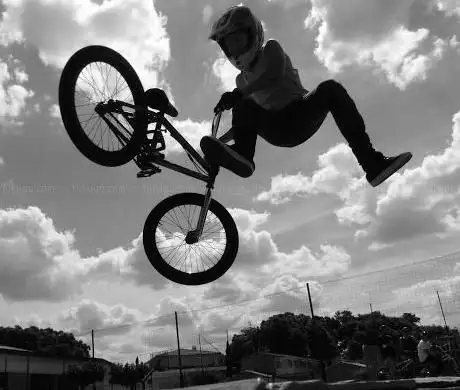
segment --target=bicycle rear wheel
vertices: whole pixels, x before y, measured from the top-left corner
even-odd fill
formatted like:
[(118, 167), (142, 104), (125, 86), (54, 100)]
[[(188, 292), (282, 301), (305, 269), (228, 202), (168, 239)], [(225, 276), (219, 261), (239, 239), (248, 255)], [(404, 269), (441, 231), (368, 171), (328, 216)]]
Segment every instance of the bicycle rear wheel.
[[(60, 77), (59, 92), (59, 105), (64, 126), (73, 143), (82, 154), (94, 163), (105, 166), (120, 166), (130, 161), (137, 154), (142, 143), (145, 139), (146, 130), (148, 125), (147, 114), (137, 111), (118, 105), (117, 109), (100, 115), (94, 110), (113, 99), (147, 108), (142, 84), (135, 71), (125, 58), (115, 51), (107, 47), (101, 46), (87, 46), (74, 53), (65, 66)], [(85, 130), (90, 130), (96, 140), (107, 141), (109, 148), (107, 149), (97, 144)], [(105, 120), (109, 121), (113, 126), (109, 126)]]
[[(238, 252), (239, 240), (237, 227), (229, 212), (219, 203), (215, 199), (211, 200), (204, 226), (202, 237), (196, 244), (188, 244), (184, 241), (188, 231), (195, 229), (201, 209), (204, 203), (204, 195), (193, 193), (181, 193), (169, 197), (160, 202), (150, 213), (146, 220), (143, 231), (143, 243), (145, 252), (152, 266), (163, 276), (176, 283), (186, 285), (202, 285), (216, 280), (226, 273), (233, 263)], [(208, 257), (207, 261), (200, 265), (200, 261), (204, 257)], [(186, 219), (185, 224), (180, 224), (179, 219)]]

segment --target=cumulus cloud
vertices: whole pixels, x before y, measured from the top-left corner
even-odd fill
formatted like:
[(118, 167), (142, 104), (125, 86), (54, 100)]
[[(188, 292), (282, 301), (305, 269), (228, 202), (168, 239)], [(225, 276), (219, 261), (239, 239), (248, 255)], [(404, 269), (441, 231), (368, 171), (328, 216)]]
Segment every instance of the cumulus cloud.
[[(240, 238), (240, 248), (235, 262), (231, 269), (222, 277), (205, 288), (201, 300), (205, 302), (209, 302), (209, 306), (220, 305), (219, 314), (225, 317), (218, 321), (230, 321), (235, 329), (242, 326), (247, 326), (248, 320), (256, 323), (277, 311), (300, 310), (305, 303), (305, 283), (312, 279), (342, 274), (348, 270), (352, 259), (343, 248), (326, 245), (320, 246), (320, 253), (315, 253), (304, 245), (288, 254), (279, 250), (271, 235), (267, 230), (263, 230), (263, 225), (269, 221), (269, 212), (259, 213), (253, 210), (229, 209), (238, 226)], [(321, 300), (322, 291), (319, 282), (312, 281), (315, 297), (315, 304)], [(228, 310), (238, 320), (233, 323), (225, 314)]]
[(451, 324), (457, 322), (460, 314), (456, 303), (460, 296), (460, 277), (458, 274), (458, 267), (455, 267), (451, 276), (447, 276), (439, 279), (431, 279), (423, 280), (407, 286), (398, 288), (392, 291), (391, 306), (385, 303), (382, 307), (395, 310), (399, 313), (412, 311), (420, 314), (423, 323), (427, 323), (443, 325), (442, 314), (439, 307), (438, 293), (443, 305), (444, 313)]
[(56, 104), (54, 104), (50, 106), (49, 111), (51, 117), (54, 118), (61, 118), (60, 109), (59, 111), (59, 106)]
[(376, 194), (375, 188), (371, 190), (350, 148), (344, 142), (332, 147), (318, 157), (318, 169), (309, 177), (304, 175), (300, 172), (294, 175), (277, 175), (271, 179), (271, 185), (269, 190), (263, 191), (254, 197), (254, 201), (267, 202), (277, 205), (289, 202), (294, 196), (304, 197), (322, 194), (337, 196), (343, 201), (343, 205), (334, 211), (340, 222), (345, 223), (368, 224), (371, 220), (369, 205), (375, 202)]
[(235, 221), (239, 230), (242, 231), (248, 231), (255, 230), (268, 221), (269, 215), (271, 214), (267, 212), (259, 213), (254, 210), (247, 210), (239, 208), (231, 208), (231, 214)]
[(75, 239), (70, 231), (57, 232), (51, 219), (47, 217), (36, 207), (31, 207), (24, 209), (0, 210), (0, 293), (5, 299), (16, 301), (37, 300), (41, 299), (55, 301), (68, 298), (81, 292), (81, 277), (83, 270), (82, 264), (74, 261), (79, 256), (71, 249)]
[[(171, 123), (178, 131), (194, 148), (200, 152), (200, 141), (203, 136), (211, 134), (211, 128), (212, 124), (211, 121), (206, 120), (202, 121), (195, 121), (191, 119), (184, 120), (172, 120)], [(176, 154), (184, 151), (183, 147), (173, 138), (167, 133), (165, 137), (166, 150), (165, 151), (166, 155), (170, 153), (172, 154)]]
[(181, 325), (185, 327), (193, 326), (195, 322), (195, 317), (191, 310), (190, 301), (186, 299), (188, 298), (176, 299), (165, 295), (155, 307), (155, 314), (149, 322), (149, 325), (162, 327), (165, 326), (174, 326), (174, 312), (180, 312)]
[(208, 25), (210, 21), (213, 14), (213, 9), (211, 5), (210, 4), (206, 4), (203, 8), (202, 14), (203, 22), (204, 25)]
[(68, 1), (54, 0), (48, 1), (4, 0), (5, 9), (0, 27), (0, 43), (6, 46), (14, 42), (25, 42), (36, 47), (44, 64), (62, 68), (70, 56), (77, 50), (85, 46), (95, 44), (108, 46), (120, 52), (134, 67), (144, 84), (155, 87), (159, 82), (158, 73), (165, 69), (170, 57), (169, 38), (165, 29), (167, 18), (157, 12), (151, 0), (123, 0), (105, 1), (98, 4), (90, 0), (72, 0)]
[(11, 325), (18, 325), (24, 328), (34, 326), (38, 328), (49, 328), (47, 327), (53, 328), (55, 325), (53, 320), (47, 319), (42, 318), (39, 314), (35, 313), (32, 313), (27, 316), (21, 318), (16, 316), (14, 317)]
[(439, 11), (443, 11), (447, 16), (455, 16), (460, 17), (460, 4), (458, 0), (435, 0), (434, 2), (436, 6), (436, 7)]
[(0, 126), (6, 130), (13, 126), (19, 126), (22, 122), (17, 118), (22, 114), (28, 99), (34, 96), (34, 92), (25, 88), (22, 84), (28, 80), (28, 76), (23, 66), (18, 60), (11, 56), (9, 56), (3, 62), (0, 58)]
[(103, 276), (109, 280), (126, 280), (141, 286), (148, 286), (157, 290), (165, 288), (170, 282), (155, 271), (146, 257), (142, 243), (142, 234), (131, 242), (127, 248), (121, 247), (115, 248), (91, 257), (83, 258), (75, 247), (75, 237), (71, 231), (57, 231), (51, 218), (47, 217), (38, 207), (30, 207), (23, 209), (0, 210), (0, 293), (5, 299), (13, 301), (43, 300), (48, 301), (63, 301), (82, 293), (85, 283)]
[(214, 283), (206, 287), (202, 297), (203, 300), (207, 302), (218, 302), (223, 305), (230, 305), (246, 301), (257, 295), (257, 288), (254, 283), (255, 277), (249, 277), (243, 273), (231, 269)]
[[(262, 229), (271, 216), (266, 212), (251, 210), (235, 209), (230, 211), (234, 217), (240, 233), (240, 248), (236, 262), (229, 272), (212, 284), (198, 287), (195, 294), (180, 298), (165, 295), (152, 307), (153, 311), (147, 314), (123, 305), (110, 306), (90, 299), (83, 299), (51, 321), (53, 326), (84, 335), (94, 328), (96, 335), (98, 352), (115, 357), (123, 350), (123, 356), (131, 356), (147, 346), (153, 351), (171, 348), (176, 343), (174, 312), (177, 312), (181, 334), (181, 344), (185, 347), (196, 345), (198, 334), (216, 345), (225, 345), (226, 331), (235, 332), (250, 322), (258, 323), (272, 312), (301, 309), (305, 296), (304, 283), (314, 278), (340, 274), (349, 269), (350, 256), (341, 248), (326, 245), (321, 247), (318, 254), (303, 246), (289, 254), (279, 250), (269, 232)], [(23, 302), (37, 300), (57, 302), (80, 296), (86, 284), (94, 282), (132, 283), (138, 286), (146, 286), (156, 291), (163, 290), (171, 284), (153, 269), (144, 252), (141, 234), (125, 247), (120, 247), (88, 257), (82, 257), (76, 249), (75, 239), (72, 232), (60, 232), (55, 228), (51, 219), (47, 217), (36, 206), (26, 209), (2, 210), (0, 214), (0, 252), (4, 256), (0, 263), (0, 293), (6, 300)], [(315, 292), (315, 302), (319, 302), (321, 294), (320, 284), (311, 283)], [(45, 324), (38, 316), (22, 319), (28, 323)]]
[(143, 314), (139, 310), (130, 308), (120, 304), (114, 306), (110, 306), (94, 301), (87, 299), (83, 299), (75, 306), (65, 312), (60, 314), (57, 319), (57, 323), (63, 328), (68, 329), (77, 334), (94, 330), (97, 334), (99, 338), (104, 336), (113, 335), (117, 335), (129, 333), (131, 329), (131, 325), (135, 324), (143, 318)]
[[(124, 360), (133, 361), (138, 355), (141, 360), (147, 360), (149, 356), (145, 353), (146, 349), (152, 353), (167, 349), (174, 349), (176, 342), (176, 334), (174, 310), (178, 310), (178, 318), (182, 348), (188, 348), (197, 343), (198, 327), (199, 323), (194, 319), (187, 320), (186, 305), (184, 300), (180, 300), (165, 298), (149, 314), (143, 313), (137, 309), (120, 304), (109, 305), (90, 299), (83, 299), (68, 309), (51, 318), (45, 319), (34, 313), (26, 317), (14, 318), (14, 324), (25, 326), (50, 327), (57, 330), (62, 330), (73, 333), (76, 337), (91, 346), (90, 335), (94, 329), (95, 349), (95, 355), (117, 361)], [(202, 328), (201, 332), (212, 330), (208, 325), (213, 321), (218, 325), (222, 323), (217, 316), (211, 316), (209, 321), (203, 322), (207, 325)]]
[(272, 178), (270, 189), (262, 192), (254, 198), (258, 201), (268, 201), (274, 204), (287, 203), (294, 196), (311, 196), (321, 194), (326, 194), (339, 197), (344, 203), (335, 211), (340, 223), (360, 226), (355, 235), (356, 238), (370, 240), (370, 249), (380, 249), (399, 242), (431, 234), (443, 235), (456, 233), (460, 228), (460, 209), (458, 205), (460, 198), (460, 188), (458, 184), (460, 177), (459, 163), (460, 155), (460, 111), (453, 116), (452, 138), (449, 146), (438, 155), (430, 155), (424, 158), (420, 166), (412, 169), (404, 169), (390, 177), (386, 184), (377, 190), (370, 187), (363, 176), (349, 148), (343, 144), (337, 145), (318, 157), (319, 168), (309, 177), (299, 173), (295, 175), (278, 175)]
[[(261, 291), (261, 296), (267, 296), (262, 300), (264, 301), (261, 307), (261, 311), (270, 313), (289, 312), (305, 312), (306, 308), (310, 309), (308, 299), (306, 284), (305, 282), (300, 280), (293, 274), (287, 274), (275, 278), (273, 282)], [(315, 281), (309, 283), (309, 285), (313, 308), (317, 309), (321, 302), (322, 292), (323, 288), (321, 284)]]
[[(150, 352), (154, 352), (160, 349), (164, 349), (165, 344), (161, 348), (152, 341), (158, 333), (164, 332), (164, 328), (147, 328), (149, 317), (144, 313), (136, 309), (120, 304), (110, 306), (94, 300), (83, 299), (71, 308), (60, 313), (53, 321), (53, 328), (72, 332), (77, 338), (90, 345), (90, 332), (94, 329), (95, 349), (95, 356), (104, 358), (113, 361), (134, 361), (137, 356), (142, 361), (148, 360), (149, 356), (145, 352), (147, 347)], [(170, 346), (174, 340), (172, 337), (168, 342)]]
[(311, 178), (305, 176), (299, 172), (295, 175), (278, 175), (272, 178), (270, 190), (261, 192), (253, 200), (260, 201), (268, 201), (273, 204), (281, 204), (290, 201), (294, 195), (298, 196), (323, 193), (333, 194), (345, 192), (354, 180), (361, 180), (363, 173), (349, 147), (342, 143), (331, 148), (325, 153), (319, 155), (318, 160), (319, 169), (315, 171)]
[(117, 247), (90, 258), (82, 259), (86, 266), (87, 277), (94, 278), (103, 276), (109, 279), (115, 277), (123, 280), (132, 282), (140, 286), (146, 286), (155, 290), (161, 290), (169, 286), (172, 283), (154, 270), (147, 257), (144, 250), (142, 240), (142, 232), (138, 237), (131, 241), (130, 245), (126, 247)]
[[(202, 301), (207, 302), (210, 298), (212, 310), (206, 311), (199, 314), (199, 322), (207, 334), (212, 334), (216, 339), (223, 338), (226, 330), (237, 333), (242, 327), (246, 327), (249, 323), (255, 325), (275, 314), (288, 311), (296, 313), (305, 312), (307, 306), (309, 310), (306, 282), (309, 282), (314, 310), (323, 305), (323, 288), (320, 282), (314, 281), (296, 276), (294, 272), (279, 275), (275, 272), (269, 275), (237, 272), (233, 271), (206, 288), (205, 292), (202, 297)], [(232, 296), (235, 300), (227, 305), (225, 298)], [(218, 307), (214, 306), (215, 302), (221, 302)]]
[[(388, 244), (396, 241), (405, 240), (422, 235), (452, 233), (458, 232), (460, 189), (458, 185), (460, 174), (459, 166), (460, 160), (460, 111), (453, 116), (452, 140), (450, 144), (441, 154), (426, 156), (420, 166), (395, 175), (390, 181), (387, 191), (377, 201), (375, 211), (376, 218), (368, 229), (368, 237), (379, 243)], [(405, 217), (403, 221), (401, 217), (403, 213)]]
[(265, 0), (269, 3), (280, 5), (287, 9), (290, 9), (297, 6), (301, 4), (305, 4), (307, 2), (304, 0)]
[(365, 0), (355, 0), (345, 3), (339, 0), (311, 0), (312, 7), (305, 23), (305, 27), (309, 29), (317, 29), (315, 56), (326, 66), (330, 72), (336, 73), (341, 71), (344, 67), (355, 65), (373, 68), (375, 72), (384, 74), (388, 81), (401, 89), (406, 89), (408, 85), (414, 82), (426, 80), (427, 74), (443, 56), (447, 42), (437, 37), (431, 37), (429, 29), (421, 28), (414, 31), (408, 29), (410, 10), (415, 0), (388, 1), (380, 0), (370, 2)]
[(218, 91), (222, 92), (229, 91), (233, 90), (236, 86), (236, 77), (239, 72), (228, 60), (225, 56), (221, 53), (219, 57), (214, 62), (212, 66), (212, 70), (215, 77), (216, 76), (219, 81)]
[(258, 227), (267, 221), (269, 215), (267, 212), (259, 213), (250, 210), (230, 209), (229, 211), (234, 218), (239, 230), (240, 246), (233, 269), (249, 272), (255, 270), (264, 275), (281, 275), (292, 272), (300, 277), (316, 277), (345, 272), (350, 262), (350, 257), (343, 248), (334, 247), (326, 245), (321, 247), (320, 253), (314, 253), (304, 245), (288, 253), (280, 251), (272, 236), (268, 230), (259, 229)]

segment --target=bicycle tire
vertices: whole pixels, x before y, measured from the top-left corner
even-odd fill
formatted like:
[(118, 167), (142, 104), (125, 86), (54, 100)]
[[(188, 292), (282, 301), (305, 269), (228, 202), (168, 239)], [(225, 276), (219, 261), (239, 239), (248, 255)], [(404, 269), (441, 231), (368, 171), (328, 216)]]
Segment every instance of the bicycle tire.
[(133, 96), (134, 104), (140, 106), (147, 107), (142, 84), (136, 72), (126, 59), (116, 51), (104, 46), (93, 45), (84, 47), (73, 54), (68, 61), (62, 71), (59, 84), (59, 105), (63, 124), (70, 138), (78, 150), (91, 161), (99, 165), (112, 167), (127, 164), (139, 151), (140, 147), (144, 140), (148, 124), (147, 116), (142, 113), (136, 112), (134, 116), (134, 123), (132, 135), (128, 142), (118, 151), (109, 151), (102, 149), (93, 143), (86, 134), (83, 129), (77, 115), (74, 98), (76, 83), (79, 75), (83, 68), (93, 62), (103, 62), (112, 66), (123, 76)]
[(190, 273), (180, 271), (170, 265), (164, 260), (159, 251), (156, 243), (155, 236), (156, 229), (161, 219), (167, 212), (175, 207), (182, 205), (192, 205), (203, 206), (205, 197), (204, 195), (195, 193), (180, 193), (166, 198), (156, 205), (149, 214), (145, 222), (143, 232), (143, 242), (144, 250), (151, 265), (163, 276), (173, 282), (184, 285), (192, 285), (196, 286), (212, 282), (224, 275), (233, 264), (237, 254), (239, 245), (239, 239), (237, 227), (232, 217), (225, 207), (212, 198), (208, 209), (217, 216), (222, 224), (226, 233), (227, 244), (223, 254), (217, 264), (205, 271), (189, 274)]

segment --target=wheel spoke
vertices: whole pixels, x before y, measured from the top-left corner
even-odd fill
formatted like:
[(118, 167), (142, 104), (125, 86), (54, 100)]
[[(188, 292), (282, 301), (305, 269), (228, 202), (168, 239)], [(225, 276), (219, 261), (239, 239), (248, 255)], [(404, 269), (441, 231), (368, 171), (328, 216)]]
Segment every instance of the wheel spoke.
[[(107, 151), (116, 152), (126, 147), (126, 141), (122, 142), (94, 110), (97, 103), (105, 103), (109, 99), (114, 99), (129, 102), (134, 100), (130, 89), (123, 76), (111, 65), (101, 61), (87, 65), (81, 72), (76, 83), (75, 107), (78, 111), (76, 115), (86, 117), (84, 120), (80, 120), (83, 130), (94, 144), (103, 150)], [(115, 113), (111, 113), (118, 120), (115, 121), (106, 115), (107, 120), (129, 139), (132, 135), (133, 130), (126, 119), (122, 115)]]
[(226, 210), (214, 200), (211, 201), (205, 220), (202, 233), (197, 242), (190, 244), (186, 242), (187, 234), (196, 229), (205, 196), (194, 194), (177, 194), (166, 199), (154, 208), (148, 217), (144, 229), (143, 241), (146, 253), (151, 263), (158, 271), (171, 280), (184, 284), (193, 285), (207, 283), (220, 277), (232, 264), (238, 248), (238, 233), (233, 220)]
[[(193, 272), (197, 272), (201, 270), (206, 270), (216, 265), (219, 258), (223, 253), (223, 249), (214, 247), (216, 241), (210, 238), (212, 232), (207, 224), (211, 220), (215, 226), (220, 221), (213, 215), (214, 218), (210, 218), (210, 210), (203, 229), (203, 235), (197, 243), (188, 245), (190, 244), (185, 243), (185, 237), (188, 232), (194, 229), (198, 222), (199, 214), (196, 210), (200, 208), (196, 205), (182, 205), (164, 214), (164, 222), (176, 228), (175, 232), (165, 228), (162, 220), (159, 224), (160, 229), (165, 237), (164, 244), (157, 241), (158, 248), (161, 254), (165, 249), (176, 248), (175, 250), (167, 252), (172, 256), (168, 256), (167, 262), (173, 267), (177, 269), (179, 264), (185, 263), (185, 268), (190, 268)], [(178, 231), (183, 238), (179, 242), (178, 237)], [(222, 226), (216, 231), (221, 232), (224, 226)], [(175, 259), (168, 259), (173, 256)], [(174, 255), (177, 255), (178, 259)]]

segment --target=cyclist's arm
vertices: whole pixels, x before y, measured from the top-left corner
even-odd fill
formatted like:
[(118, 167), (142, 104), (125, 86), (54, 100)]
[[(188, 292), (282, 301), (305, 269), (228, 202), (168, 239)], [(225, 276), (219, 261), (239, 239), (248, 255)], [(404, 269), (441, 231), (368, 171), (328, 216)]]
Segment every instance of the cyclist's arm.
[(250, 84), (240, 89), (244, 97), (248, 97), (253, 93), (266, 88), (279, 78), (285, 73), (286, 63), (285, 54), (280, 44), (275, 40), (269, 40), (266, 44), (263, 50), (263, 54), (266, 58), (267, 68), (264, 74)]

